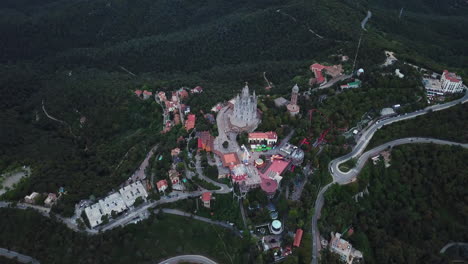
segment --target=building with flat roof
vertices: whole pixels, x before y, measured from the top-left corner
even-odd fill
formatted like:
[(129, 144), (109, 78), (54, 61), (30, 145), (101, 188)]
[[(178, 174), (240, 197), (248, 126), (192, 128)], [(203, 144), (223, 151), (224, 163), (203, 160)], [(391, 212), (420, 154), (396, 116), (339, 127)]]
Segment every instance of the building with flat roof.
[(102, 222), (102, 217), (104, 214), (104, 213), (99, 204), (100, 203), (95, 203), (85, 208), (85, 213), (87, 217), (91, 228), (93, 228), (96, 226), (101, 224)]
[(352, 264), (353, 260), (357, 258), (362, 258), (362, 253), (359, 251), (354, 249), (351, 244), (347, 241), (341, 238), (341, 234), (339, 233), (334, 234), (332, 231), (331, 236), (331, 240), (329, 244), (329, 249), (330, 247), (331, 252), (335, 253), (339, 255), (342, 261), (346, 262), (348, 264)]
[(148, 195), (146, 190), (140, 181), (136, 182), (119, 189), (119, 192), (123, 199), (127, 207), (130, 207), (134, 204), (135, 200), (139, 197), (143, 197), (141, 198), (146, 199)]
[(119, 213), (127, 209), (127, 207), (124, 201), (122, 195), (121, 197), (120, 193), (115, 192), (117, 193), (113, 193), (106, 197), (98, 201), (99, 204), (103, 212), (103, 214), (111, 215), (112, 211), (114, 211), (117, 213)]
[(146, 190), (140, 181), (131, 184), (126, 186), (122, 188), (117, 192), (113, 193), (93, 204), (85, 208), (85, 213), (89, 221), (91, 228), (93, 228), (98, 225), (102, 224), (102, 217), (106, 215), (109, 216), (111, 215), (113, 210), (116, 213), (120, 213), (126, 210), (133, 205), (135, 201), (138, 197), (142, 197), (144, 200), (148, 195)]
[(34, 192), (29, 195), (25, 196), (24, 201), (25, 199), (25, 203), (33, 204), (35, 203), (37, 198), (41, 195), (38, 194), (40, 193)]

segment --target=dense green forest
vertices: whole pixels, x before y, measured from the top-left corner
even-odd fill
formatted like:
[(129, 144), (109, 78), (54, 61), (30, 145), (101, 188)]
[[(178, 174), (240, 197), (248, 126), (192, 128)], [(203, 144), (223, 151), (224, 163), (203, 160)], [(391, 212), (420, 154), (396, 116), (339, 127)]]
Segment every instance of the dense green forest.
[(408, 120), (395, 123), (384, 127), (376, 132), (370, 142), (367, 148), (369, 149), (395, 139), (406, 137), (429, 137), (439, 139), (443, 139), (461, 143), (468, 143), (468, 104), (460, 104), (451, 108), (441, 111), (434, 112)]
[(8, 258), (1, 256), (0, 257), (0, 263), (5, 264), (18, 264), (22, 262), (16, 261), (18, 260)]
[[(320, 222), (322, 234), (328, 238), (331, 231), (341, 232), (352, 226), (355, 234), (346, 237), (355, 247), (363, 252), (365, 263), (448, 263), (446, 258), (438, 252), (446, 244), (453, 241), (466, 241), (468, 232), (468, 208), (466, 204), (466, 178), (468, 151), (459, 147), (453, 147), (425, 144), (400, 146), (392, 150), (390, 167), (386, 169), (382, 161), (378, 165), (368, 164), (360, 174), (357, 182), (350, 185), (342, 186), (334, 185), (325, 195), (326, 200)], [(356, 202), (353, 196), (366, 188), (369, 192)]]
[(63, 225), (44, 217), (33, 211), (28, 210), (2, 209), (0, 213), (0, 244), (7, 248), (33, 257), (43, 263), (71, 263), (158, 263), (164, 259), (177, 255), (194, 253), (208, 256), (221, 263), (249, 263), (249, 257), (255, 258), (255, 255), (250, 255), (251, 245), (248, 240), (242, 240), (226, 229), (211, 225), (188, 218), (163, 214), (153, 216), (137, 225), (131, 225), (127, 227), (102, 234), (90, 236), (72, 231)]

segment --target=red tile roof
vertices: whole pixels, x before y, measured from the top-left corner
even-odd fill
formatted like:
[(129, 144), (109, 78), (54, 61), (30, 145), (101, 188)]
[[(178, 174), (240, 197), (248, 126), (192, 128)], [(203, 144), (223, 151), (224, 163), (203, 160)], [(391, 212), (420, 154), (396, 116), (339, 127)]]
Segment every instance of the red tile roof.
[(198, 141), (198, 148), (207, 151), (212, 151), (213, 147), (214, 137), (207, 131), (202, 131), (197, 133)]
[(202, 195), (202, 200), (203, 202), (207, 202), (211, 200), (211, 196), (212, 196), (211, 192), (204, 192)]
[(140, 90), (136, 90), (134, 93), (138, 96), (140, 96), (142, 93), (142, 91)]
[(451, 82), (455, 82), (457, 83), (463, 81), (460, 79), (462, 78), (458, 76), (454, 73), (449, 72), (448, 70), (444, 70), (443, 75), (445, 78)]
[(228, 167), (232, 167), (238, 164), (240, 164), (240, 162), (236, 153), (226, 153), (228, 154), (223, 154), (222, 158), (223, 166)]
[(320, 64), (314, 63), (316, 64), (311, 65), (310, 67), (311, 71), (313, 71), (315, 75), (317, 83), (322, 83), (326, 80), (325, 79), (321, 71), (327, 67)]
[(167, 188), (168, 185), (166, 180), (161, 180), (157, 182), (157, 188), (159, 189), (163, 187), (164, 186), (166, 186)]
[(277, 174), (282, 174), (285, 169), (286, 169), (289, 164), (289, 161), (274, 159), (276, 160), (273, 160), (269, 168), (268, 169), (269, 171), (273, 171), (279, 173)]
[(249, 139), (277, 139), (277, 135), (276, 132), (270, 131), (268, 132), (257, 132), (249, 133), (248, 136)]
[(275, 193), (278, 187), (278, 183), (275, 180), (262, 178), (260, 186), (262, 190), (269, 194)]
[(186, 90), (181, 90), (177, 93), (179, 93), (179, 95), (182, 99), (188, 97), (188, 94)]
[(143, 92), (144, 95), (152, 95), (152, 92), (145, 90)]
[(195, 123), (196, 117), (194, 114), (189, 114), (185, 123), (185, 126), (186, 130), (189, 130), (194, 128), (195, 127)]
[(298, 229), (296, 232), (294, 239), (293, 246), (298, 247), (299, 247), (302, 239), (303, 231), (302, 229)]

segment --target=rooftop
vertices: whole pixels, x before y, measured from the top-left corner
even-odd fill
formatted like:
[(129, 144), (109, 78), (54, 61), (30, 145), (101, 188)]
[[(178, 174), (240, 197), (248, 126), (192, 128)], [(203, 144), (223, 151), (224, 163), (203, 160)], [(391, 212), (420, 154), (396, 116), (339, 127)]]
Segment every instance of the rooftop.
[(276, 191), (278, 187), (278, 183), (274, 180), (270, 179), (265, 179), (263, 177), (260, 186), (261, 188), (264, 192), (272, 194), (272, 193), (276, 192)]
[(297, 229), (294, 239), (293, 246), (298, 247), (299, 247), (302, 239), (303, 231), (302, 229)]
[(443, 74), (442, 75), (448, 80), (452, 82), (460, 82), (462, 81), (461, 77), (457, 75), (454, 73), (449, 72), (448, 70), (444, 70)]
[(140, 181), (133, 183), (122, 188), (119, 191), (125, 203), (128, 207), (132, 206), (137, 198), (139, 197), (146, 198), (148, 195), (145, 188), (144, 187)]
[(222, 157), (223, 166), (232, 168), (234, 166), (240, 163), (239, 159), (236, 153), (234, 152), (231, 153), (223, 154)]
[(167, 187), (168, 185), (166, 180), (161, 180), (157, 182), (157, 188), (159, 189), (165, 186)]
[(248, 136), (249, 139), (277, 139), (278, 137), (276, 132), (270, 131), (268, 132), (257, 132), (249, 133)]
[(195, 126), (195, 122), (196, 116), (193, 114), (189, 114), (186, 121), (185, 126), (186, 130), (189, 130), (194, 128)]
[(204, 192), (202, 195), (202, 200), (203, 202), (207, 202), (211, 200), (212, 193), (210, 192)]

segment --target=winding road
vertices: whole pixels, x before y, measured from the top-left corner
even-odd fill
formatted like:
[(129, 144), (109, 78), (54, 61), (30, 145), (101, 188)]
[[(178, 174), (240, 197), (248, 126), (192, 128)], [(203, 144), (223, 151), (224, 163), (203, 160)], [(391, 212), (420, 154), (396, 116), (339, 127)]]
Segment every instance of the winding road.
[(177, 256), (163, 261), (158, 264), (171, 264), (186, 263), (207, 264), (218, 264), (218, 263), (206, 257), (199, 255), (180, 255), (182, 256)]
[(156, 209), (155, 212), (156, 212), (160, 211), (164, 213), (176, 215), (193, 218), (194, 219), (207, 223), (220, 226), (221, 227), (228, 229), (234, 232), (237, 236), (242, 237), (242, 234), (238, 229), (231, 225), (226, 222), (218, 221), (203, 217), (199, 216), (186, 212), (176, 209), (172, 209), (165, 208), (161, 209)]
[(11, 251), (7, 249), (3, 248), (0, 248), (0, 256), (3, 256), (7, 258), (14, 259), (21, 263), (39, 264), (41, 263), (37, 260), (29, 256), (24, 255), (17, 252)]
[[(465, 88), (465, 95), (461, 98), (447, 103), (430, 106), (424, 109), (398, 116), (379, 120), (363, 131), (360, 137), (351, 152), (330, 162), (328, 168), (333, 180), (332, 182), (325, 186), (320, 190), (315, 202), (314, 213), (311, 224), (312, 228), (312, 235), (314, 243), (312, 245), (312, 264), (318, 264), (318, 253), (320, 245), (320, 236), (317, 224), (324, 201), (324, 194), (333, 183), (343, 184), (347, 184), (355, 179), (369, 157), (387, 148), (404, 144), (419, 143), (430, 143), (446, 145), (457, 145), (468, 149), (468, 144), (457, 143), (449, 141), (430, 138), (422, 138), (418, 137), (397, 139), (383, 144), (363, 153), (376, 131), (386, 125), (401, 121), (410, 119), (432, 112), (443, 110), (459, 104), (465, 104), (468, 100), (468, 90)], [(356, 166), (348, 172), (344, 172), (339, 169), (339, 165), (355, 157), (359, 157)]]
[(197, 153), (196, 157), (195, 155), (196, 163), (196, 167), (195, 168), (198, 174), (198, 177), (220, 188), (220, 189), (214, 191), (212, 192), (224, 194), (228, 193), (232, 191), (232, 189), (225, 184), (220, 183), (204, 175), (201, 165), (201, 159), (200, 154)]

